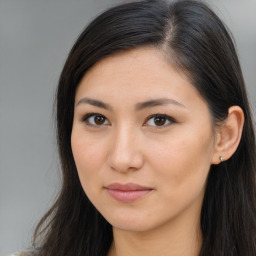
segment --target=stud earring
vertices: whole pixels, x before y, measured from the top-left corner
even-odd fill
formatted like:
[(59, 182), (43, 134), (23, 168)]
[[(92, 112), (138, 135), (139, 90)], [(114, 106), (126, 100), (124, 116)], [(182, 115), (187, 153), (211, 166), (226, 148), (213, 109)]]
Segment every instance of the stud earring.
[(219, 159), (221, 163), (224, 161), (223, 156), (220, 156)]

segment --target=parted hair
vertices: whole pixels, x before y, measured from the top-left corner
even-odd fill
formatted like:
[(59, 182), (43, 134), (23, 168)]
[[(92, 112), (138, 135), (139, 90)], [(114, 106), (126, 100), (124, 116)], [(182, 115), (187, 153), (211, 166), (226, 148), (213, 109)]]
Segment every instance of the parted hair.
[(220, 122), (226, 119), (229, 107), (236, 105), (241, 107), (244, 111), (245, 121), (241, 140), (237, 150), (230, 159), (218, 165), (212, 165), (209, 172), (201, 213), (202, 247), (199, 256), (256, 256), (256, 194), (255, 187), (256, 155), (254, 125), (245, 87), (244, 80), (234, 44), (230, 33), (218, 16), (203, 1), (184, 0), (176, 1), (146, 0), (126, 3), (114, 7), (106, 11), (97, 17), (84, 29), (71, 50), (61, 73), (56, 95), (56, 114), (57, 140), (62, 172), (62, 184), (61, 189), (54, 204), (41, 220), (35, 231), (34, 238), (34, 246), (38, 248), (37, 255), (44, 256), (102, 256), (107, 255), (113, 238), (111, 225), (105, 220), (88, 199), (81, 186), (71, 150), (71, 135), (74, 111), (74, 100), (77, 87), (82, 78), (91, 67), (100, 60), (115, 53), (145, 46), (152, 46), (164, 52), (173, 65), (180, 71), (185, 74), (207, 103), (214, 123)]

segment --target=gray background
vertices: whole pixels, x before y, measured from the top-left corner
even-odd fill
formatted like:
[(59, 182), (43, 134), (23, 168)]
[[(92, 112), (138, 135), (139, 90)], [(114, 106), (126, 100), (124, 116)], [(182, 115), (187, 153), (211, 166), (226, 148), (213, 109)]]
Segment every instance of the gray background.
[[(29, 245), (32, 232), (37, 222), (45, 211), (50, 205), (58, 189), (59, 179), (58, 159), (54, 136), (54, 119), (52, 115), (54, 94), (59, 74), (69, 51), (78, 35), (87, 23), (97, 14), (106, 8), (122, 1), (114, 0), (0, 0), (0, 256), (25, 248)], [(233, 33), (237, 46), (254, 113), (256, 112), (256, 22), (256, 0), (210, 0), (211, 4), (220, 16), (228, 25)]]

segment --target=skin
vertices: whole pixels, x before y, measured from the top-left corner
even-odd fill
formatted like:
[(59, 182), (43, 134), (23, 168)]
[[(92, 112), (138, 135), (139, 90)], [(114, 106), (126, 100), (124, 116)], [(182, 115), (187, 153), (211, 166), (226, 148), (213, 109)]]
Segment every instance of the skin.
[[(104, 217), (113, 227), (114, 240), (109, 253), (110, 256), (154, 255), (171, 256), (198, 255), (201, 244), (200, 221), (200, 214), (207, 178), (211, 164), (218, 162), (219, 153), (216, 149), (221, 138), (221, 134), (216, 134), (207, 104), (187, 78), (172, 67), (160, 50), (153, 48), (140, 48), (120, 53), (108, 57), (97, 63), (86, 73), (79, 85), (76, 93), (73, 126), (71, 140), (72, 150), (82, 187), (90, 200)], [(121, 202), (111, 197), (106, 188), (111, 184), (117, 182), (122, 184), (133, 183), (150, 188), (150, 192), (135, 201), (129, 202)], [(153, 105), (137, 104), (157, 99), (167, 99), (171, 101)], [(171, 117), (170, 121), (164, 118), (160, 120), (150, 116), (157, 114), (167, 115)], [(100, 113), (100, 118), (91, 117), (85, 118), (88, 113)]]

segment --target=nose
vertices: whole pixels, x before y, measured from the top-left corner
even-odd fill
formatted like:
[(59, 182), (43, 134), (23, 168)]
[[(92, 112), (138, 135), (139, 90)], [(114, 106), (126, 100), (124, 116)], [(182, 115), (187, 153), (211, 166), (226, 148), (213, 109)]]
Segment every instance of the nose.
[(142, 145), (140, 145), (140, 138), (139, 134), (126, 127), (123, 127), (114, 133), (112, 138), (110, 152), (109, 150), (108, 163), (113, 170), (121, 172), (126, 172), (130, 170), (139, 170), (143, 165), (144, 160), (143, 159), (143, 155), (140, 149)]

